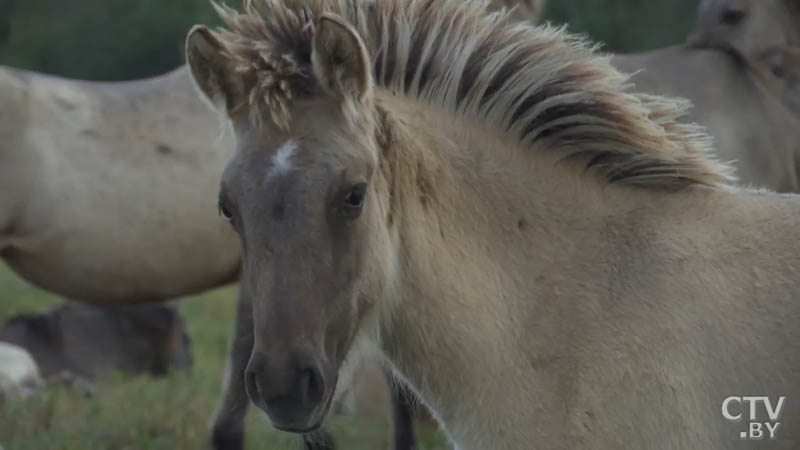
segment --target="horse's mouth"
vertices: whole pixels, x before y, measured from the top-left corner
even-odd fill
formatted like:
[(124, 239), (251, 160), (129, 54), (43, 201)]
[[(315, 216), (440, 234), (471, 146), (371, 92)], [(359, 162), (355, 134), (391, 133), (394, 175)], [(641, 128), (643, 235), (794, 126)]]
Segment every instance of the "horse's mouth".
[(314, 432), (321, 428), (323, 422), (321, 419), (318, 423), (310, 427), (306, 428), (284, 427), (275, 425), (275, 428), (280, 431), (298, 434), (306, 434)]
[(328, 396), (328, 398), (316, 421), (311, 426), (303, 427), (299, 427), (291, 425), (284, 425), (276, 424), (273, 420), (272, 423), (274, 428), (280, 431), (298, 434), (305, 434), (312, 433), (320, 429), (323, 425), (328, 415), (334, 395), (332, 391)]

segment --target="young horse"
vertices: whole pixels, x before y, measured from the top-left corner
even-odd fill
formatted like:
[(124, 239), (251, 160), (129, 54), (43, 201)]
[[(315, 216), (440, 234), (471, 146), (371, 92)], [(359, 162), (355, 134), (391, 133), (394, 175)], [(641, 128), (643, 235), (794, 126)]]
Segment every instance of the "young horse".
[[(22, 277), (42, 288), (102, 307), (161, 301), (206, 290), (236, 281), (239, 273), (239, 245), (225, 221), (216, 215), (212, 194), (218, 189), (217, 182), (230, 148), (215, 116), (198, 97), (186, 66), (152, 79), (110, 83), (72, 80), (0, 66), (0, 180), (0, 257)], [(243, 323), (236, 323), (237, 333), (229, 363), (231, 374), (225, 384), (213, 431), (215, 440), (242, 441), (242, 424), (248, 403), (243, 384), (245, 364), (253, 347), (248, 325), (253, 320), (248, 312)], [(412, 434), (409, 425), (398, 428), (397, 439), (405, 439)], [(241, 298), (239, 309), (249, 309), (247, 299)], [(217, 448), (239, 448), (221, 444)]]
[(792, 79), (797, 77), (798, 55), (800, 47), (800, 3), (796, 0), (703, 0), (699, 6), (697, 22), (693, 32), (687, 40), (687, 46), (694, 48), (714, 48), (732, 52), (747, 60), (766, 65), (784, 86), (788, 84), (790, 95), (797, 95), (795, 84)]
[(699, 6), (697, 23), (693, 32), (687, 41), (688, 45), (695, 47), (731, 49), (748, 58), (752, 58), (770, 49), (800, 45), (800, 3), (796, 0), (702, 0)]
[(777, 440), (791, 449), (798, 445), (800, 353), (798, 257), (800, 198), (728, 187), (727, 168), (708, 159), (704, 137), (696, 128), (675, 123), (684, 106), (668, 100), (623, 92), (626, 79), (582, 42), (552, 29), (510, 23), (504, 15), (486, 15), (482, 5), (458, 0), (376, 0), (372, 2), (248, 0), (243, 13), (221, 8), (227, 30), (192, 29), (186, 52), (195, 79), (206, 96), (229, 114), (238, 144), (221, 181), (220, 208), (243, 241), (243, 285), (253, 297), (254, 346), (247, 370), (247, 394), (278, 428), (294, 432), (314, 430), (324, 421), (340, 373), (362, 354), (377, 352), (415, 389), (460, 449), (545, 449), (752, 448), (739, 434), (746, 424), (727, 421), (719, 409), (727, 396), (784, 396)]
[(720, 49), (734, 54), (740, 59), (748, 63), (749, 68), (758, 70), (762, 68), (767, 71), (758, 77), (769, 84), (773, 81), (773, 87), (782, 92), (779, 96), (796, 114), (800, 114), (800, 88), (797, 84), (800, 62), (800, 5), (797, 0), (704, 0), (700, 5), (697, 23), (694, 31), (687, 41), (688, 47)]
[[(693, 105), (689, 115), (680, 120), (702, 124), (713, 137), (719, 159), (734, 162), (741, 185), (756, 186), (782, 192), (800, 192), (800, 167), (794, 162), (800, 159), (800, 110), (794, 111), (791, 106), (794, 88), (788, 83), (777, 83), (778, 79), (768, 73), (766, 64), (746, 59), (741, 55), (714, 49), (689, 49), (681, 47), (669, 47), (637, 54), (615, 55), (612, 60), (614, 66), (624, 72), (635, 73), (631, 80), (635, 89), (661, 95), (670, 95), (689, 99)], [(789, 67), (781, 61), (781, 68)]]

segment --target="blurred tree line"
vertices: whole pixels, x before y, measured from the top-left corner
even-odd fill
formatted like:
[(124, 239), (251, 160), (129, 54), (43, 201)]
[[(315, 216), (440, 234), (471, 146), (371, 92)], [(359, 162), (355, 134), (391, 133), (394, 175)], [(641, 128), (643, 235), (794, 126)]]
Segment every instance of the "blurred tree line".
[[(184, 37), (190, 26), (196, 23), (217, 24), (216, 18), (208, 0), (0, 0), (0, 64), (13, 66), (76, 78), (103, 80), (115, 80), (139, 78), (166, 72), (182, 63)], [(568, 23), (571, 31), (588, 34), (592, 39), (604, 42), (606, 50), (624, 52), (644, 50), (681, 42), (693, 25), (697, 0), (548, 0), (544, 18), (554, 23)], [(229, 4), (238, 6), (240, 0), (227, 0)]]
[(215, 23), (215, 15), (208, 0), (0, 0), (0, 64), (13, 66), (77, 78), (113, 80), (138, 78), (167, 71), (182, 63), (183, 44), (186, 32), (195, 23)]
[(649, 50), (683, 42), (693, 27), (696, 19), (698, 0), (546, 0), (545, 19), (555, 23), (568, 23), (570, 31), (586, 34), (596, 41), (604, 42), (604, 50), (623, 53)]

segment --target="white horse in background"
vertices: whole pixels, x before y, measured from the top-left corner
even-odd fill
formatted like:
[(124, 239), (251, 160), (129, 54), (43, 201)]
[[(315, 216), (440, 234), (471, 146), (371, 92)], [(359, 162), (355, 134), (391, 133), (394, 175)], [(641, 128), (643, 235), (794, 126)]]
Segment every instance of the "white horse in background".
[(0, 256), (19, 275), (38, 286), (67, 297), (105, 306), (158, 301), (199, 292), (237, 280), (239, 268), (239, 245), (216, 211), (217, 178), (228, 155), (229, 137), (224, 137), (218, 120), (197, 97), (184, 67), (166, 75), (141, 81), (106, 83), (77, 81), (7, 68), (0, 68)]

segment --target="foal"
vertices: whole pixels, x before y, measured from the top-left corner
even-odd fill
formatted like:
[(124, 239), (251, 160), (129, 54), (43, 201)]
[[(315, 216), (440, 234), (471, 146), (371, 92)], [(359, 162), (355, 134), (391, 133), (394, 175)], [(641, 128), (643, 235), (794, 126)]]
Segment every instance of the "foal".
[(798, 446), (800, 358), (798, 257), (800, 198), (728, 187), (728, 168), (709, 159), (705, 137), (698, 129), (674, 121), (686, 109), (676, 101), (625, 92), (626, 79), (580, 40), (550, 28), (536, 29), (484, 11), (484, 5), (456, 0), (294, 0), (247, 0), (242, 13), (220, 7), (226, 29), (193, 28), (188, 38), (187, 58), (197, 84), (207, 98), (230, 116), (237, 149), (222, 176), (219, 207), (241, 239), (243, 250), (242, 285), (252, 300), (254, 344), (245, 377), (249, 397), (279, 429), (297, 433), (317, 430), (325, 420), (340, 373), (363, 355), (379, 357), (417, 392), (459, 449), (686, 449), (753, 448), (740, 434), (745, 425), (725, 420), (719, 408), (728, 396), (783, 396), (778, 443)]

